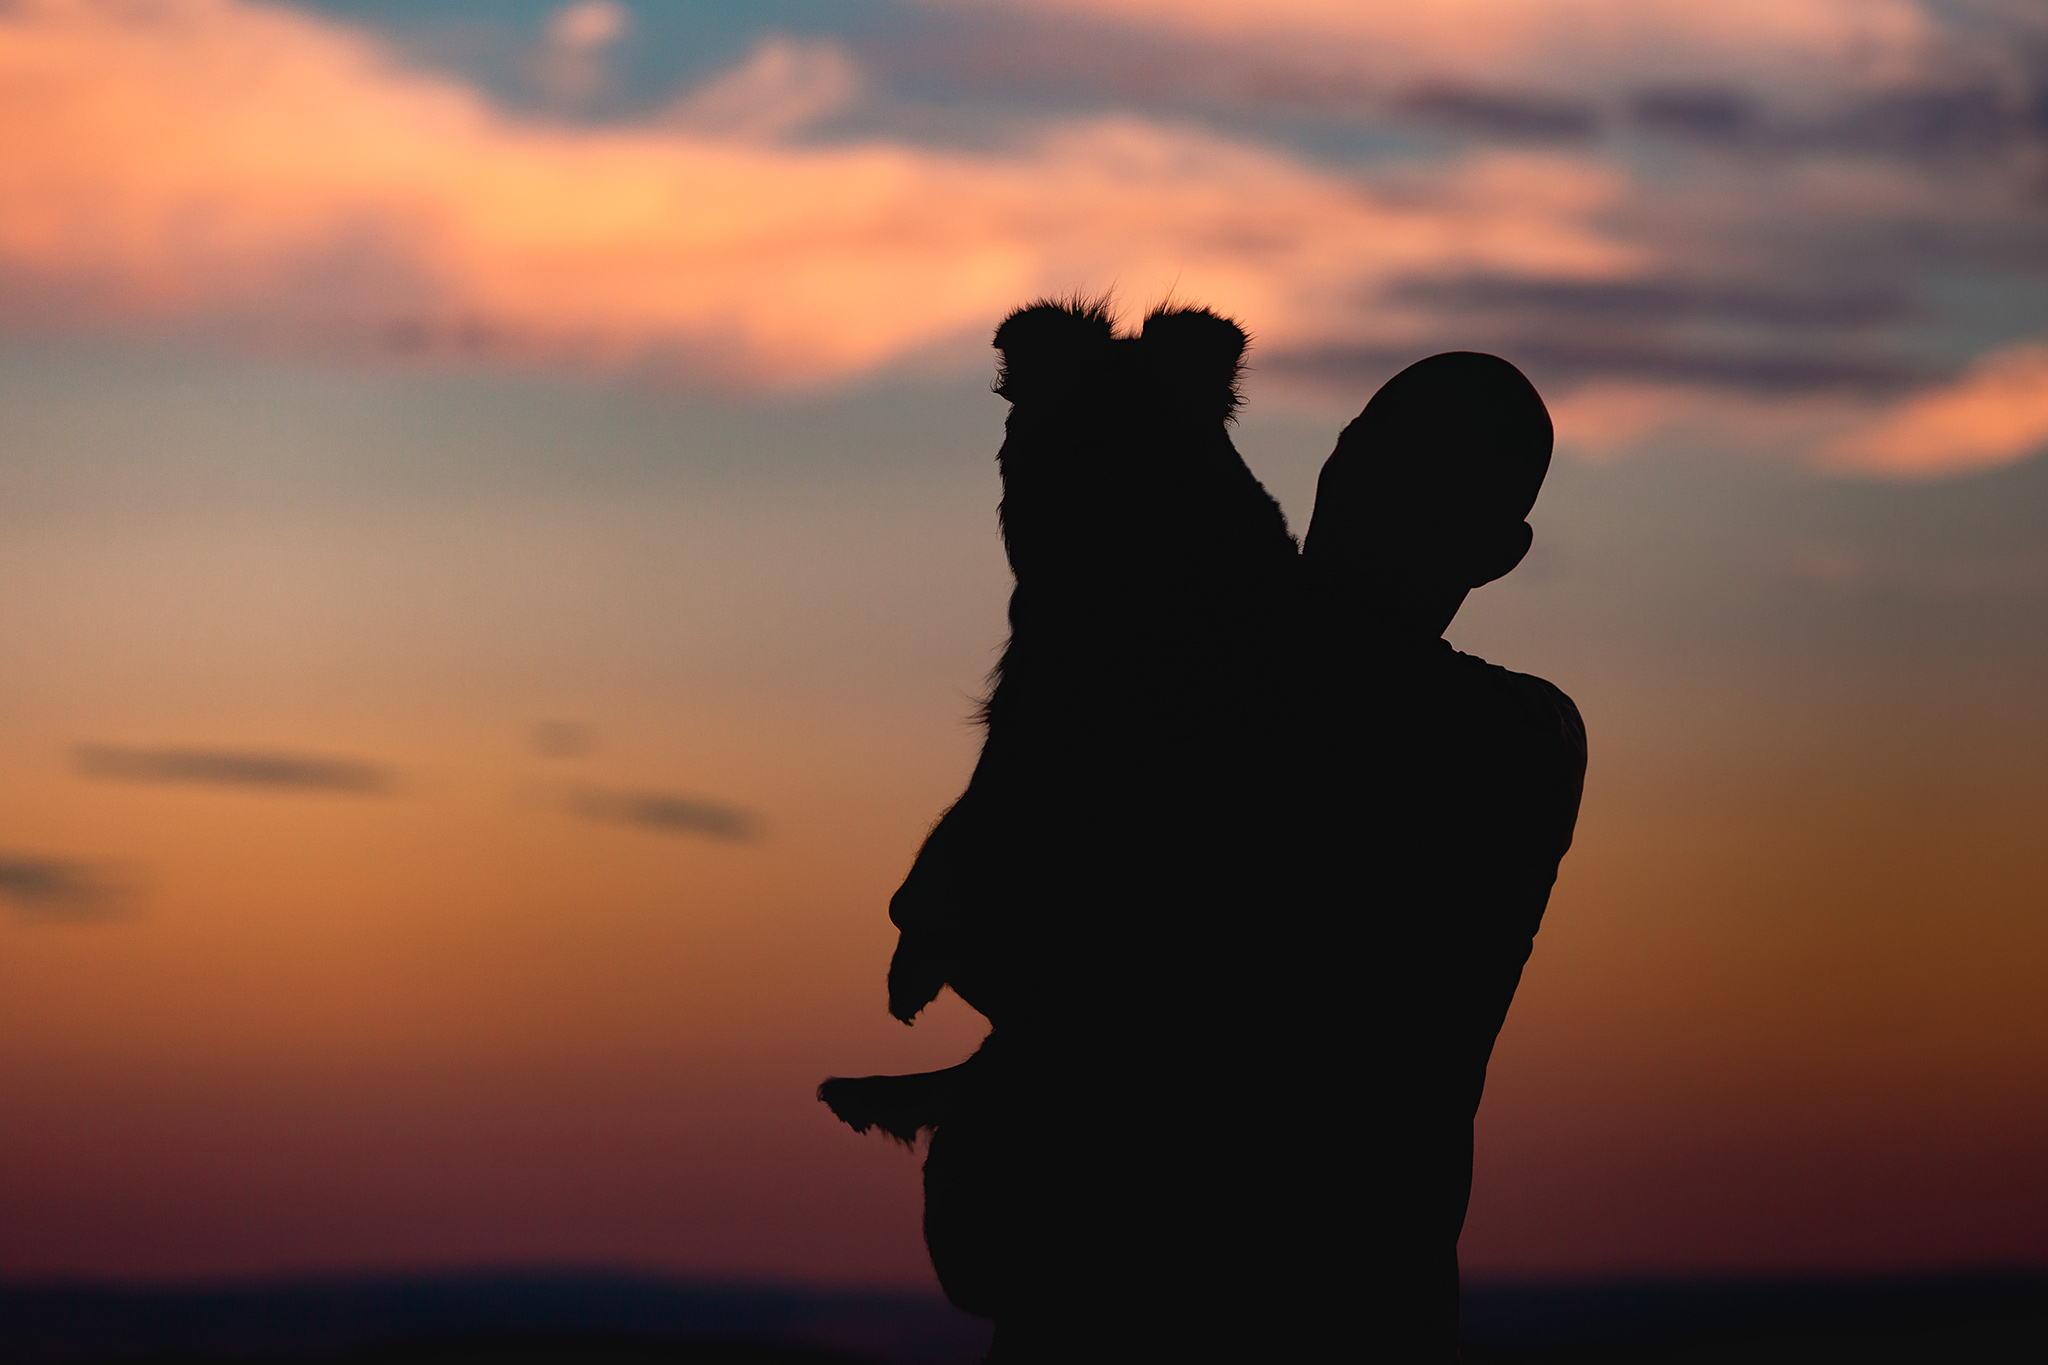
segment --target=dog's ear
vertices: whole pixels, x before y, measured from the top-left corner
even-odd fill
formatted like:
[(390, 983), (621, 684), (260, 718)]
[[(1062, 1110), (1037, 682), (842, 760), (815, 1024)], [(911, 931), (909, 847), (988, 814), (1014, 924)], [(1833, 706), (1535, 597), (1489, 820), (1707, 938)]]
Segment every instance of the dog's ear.
[(1236, 322), (1204, 308), (1161, 308), (1146, 318), (1141, 335), (1149, 366), (1157, 381), (1171, 390), (1192, 415), (1227, 420), (1243, 402), (1238, 387), (1248, 336)]
[(1115, 337), (1107, 297), (1091, 300), (1078, 297), (1068, 300), (1042, 300), (1013, 312), (998, 328), (993, 341), (1002, 358), (994, 390), (1013, 404), (1059, 395), (1078, 377), (1101, 372)]

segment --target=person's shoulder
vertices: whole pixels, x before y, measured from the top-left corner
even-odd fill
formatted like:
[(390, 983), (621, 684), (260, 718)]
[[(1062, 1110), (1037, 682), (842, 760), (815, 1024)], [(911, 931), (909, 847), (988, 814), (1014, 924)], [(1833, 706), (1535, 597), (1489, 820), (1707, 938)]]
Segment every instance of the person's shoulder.
[(1587, 749), (1586, 731), (1582, 715), (1571, 697), (1548, 680), (1532, 675), (1511, 673), (1533, 703), (1548, 704), (1548, 718), (1554, 720), (1561, 738), (1577, 755), (1582, 766)]
[(1547, 679), (1515, 671), (1446, 647), (1449, 660), (1471, 686), (1479, 687), (1496, 699), (1496, 705), (1511, 711), (1522, 726), (1553, 736), (1583, 763), (1587, 745), (1583, 716), (1569, 695)]

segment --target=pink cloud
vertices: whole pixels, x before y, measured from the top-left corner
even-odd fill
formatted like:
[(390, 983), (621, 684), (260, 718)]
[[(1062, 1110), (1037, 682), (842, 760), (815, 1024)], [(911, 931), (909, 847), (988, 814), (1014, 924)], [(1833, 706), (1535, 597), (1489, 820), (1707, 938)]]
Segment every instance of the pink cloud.
[(561, 100), (573, 102), (596, 93), (604, 87), (607, 75), (603, 60), (604, 51), (616, 43), (629, 28), (629, 16), (623, 7), (611, 0), (580, 0), (557, 11), (548, 25), (547, 44), (536, 59), (535, 74), (542, 86)]
[(1436, 76), (1568, 87), (1591, 75), (1635, 82), (1719, 78), (1790, 83), (1823, 75), (1827, 81), (1902, 75), (1920, 66), (1939, 30), (1914, 0), (1730, 0), (1712, 5), (1680, 0), (1438, 0), (1424, 4), (1373, 4), (1347, 0), (1278, 0), (1253, 6), (1224, 0), (930, 0), (936, 5), (1063, 15), (1200, 41), (1312, 54), (1324, 63), (1347, 64), (1389, 80)]
[(549, 39), (558, 46), (581, 51), (596, 50), (610, 45), (623, 35), (628, 26), (628, 16), (623, 6), (611, 0), (579, 0), (557, 12), (549, 24)]
[(1829, 471), (1911, 479), (1948, 477), (2015, 463), (2048, 449), (2048, 344), (2030, 341), (1983, 355), (1957, 379), (1881, 403), (1839, 395), (1811, 395), (1788, 398), (1747, 396), (1695, 385), (1598, 380), (1551, 399), (1560, 447), (1585, 460), (1602, 462), (1673, 444), (1708, 445), (1815, 464)]
[(715, 79), (676, 103), (667, 116), (673, 125), (714, 136), (769, 141), (796, 133), (852, 104), (859, 93), (861, 75), (847, 55), (831, 44), (801, 44), (773, 37), (761, 43), (746, 64)]
[[(1615, 173), (1567, 160), (1501, 153), (1369, 183), (1195, 130), (1124, 118), (1062, 125), (1001, 153), (961, 153), (887, 143), (808, 147), (762, 140), (761, 120), (592, 130), (513, 119), (455, 80), (405, 70), (379, 45), (336, 23), (243, 0), (33, 0), (0, 12), (0, 121), (18, 132), (0, 166), (0, 276), (10, 281), (0, 323), (16, 331), (83, 326), (219, 332), (253, 345), (370, 346), (525, 363), (668, 368), (703, 383), (795, 384), (853, 376), (979, 337), (1004, 310), (1038, 292), (1117, 285), (1133, 301), (1171, 289), (1238, 312), (1265, 336), (1297, 343), (1359, 334), (1361, 304), (1386, 280), (1419, 272), (1468, 271), (1604, 277), (1636, 267), (1642, 255), (1595, 225), (1626, 187)], [(765, 65), (781, 109), (806, 70), (843, 80), (848, 67), (812, 55)]]
[(1762, 396), (1693, 384), (1614, 380), (1597, 380), (1548, 399), (1560, 448), (1587, 462), (1605, 463), (1660, 448), (1709, 446), (1772, 458), (1798, 461), (1845, 428), (1868, 419), (1868, 406), (1838, 395)]

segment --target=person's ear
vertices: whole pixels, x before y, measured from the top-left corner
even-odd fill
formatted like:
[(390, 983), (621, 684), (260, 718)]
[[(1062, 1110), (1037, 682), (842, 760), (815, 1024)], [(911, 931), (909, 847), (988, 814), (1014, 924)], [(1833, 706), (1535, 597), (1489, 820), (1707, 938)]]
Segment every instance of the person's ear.
[(1527, 555), (1533, 543), (1533, 529), (1528, 522), (1522, 520), (1496, 537), (1474, 558), (1471, 586), (1477, 587), (1503, 577), (1515, 569)]

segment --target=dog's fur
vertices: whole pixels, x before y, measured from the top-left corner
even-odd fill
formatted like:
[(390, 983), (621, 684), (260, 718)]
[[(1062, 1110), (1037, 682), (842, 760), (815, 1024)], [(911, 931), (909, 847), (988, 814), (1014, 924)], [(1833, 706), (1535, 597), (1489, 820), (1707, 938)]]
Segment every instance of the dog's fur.
[[(1003, 541), (1017, 581), (1009, 609), (1012, 632), (984, 711), (988, 738), (968, 791), (932, 832), (890, 909), (902, 934), (890, 974), (890, 1011), (907, 1022), (947, 984), (997, 1023), (1014, 1010), (1043, 1021), (1094, 1014), (1106, 989), (1130, 990), (1124, 957), (1163, 906), (1140, 906), (1131, 864), (1193, 834), (1185, 812), (1191, 776), (1210, 787), (1245, 761), (1242, 729), (1264, 656), (1244, 652), (1299, 562), (1280, 509), (1247, 469), (1228, 438), (1245, 336), (1234, 323), (1202, 309), (1159, 309), (1136, 337), (1115, 337), (1103, 304), (1041, 303), (1012, 314), (995, 335), (1003, 363), (996, 390), (1013, 403), (1001, 452)], [(1076, 953), (1076, 933), (1110, 937)], [(1068, 911), (1077, 896), (1088, 917), (1078, 924)]]
[[(1268, 726), (1299, 556), (1279, 508), (1246, 467), (1228, 437), (1246, 336), (1233, 322), (1200, 308), (1160, 308), (1135, 336), (1116, 336), (1105, 302), (1040, 302), (1010, 315), (995, 334), (1002, 361), (996, 390), (1012, 404), (1001, 454), (1001, 530), (1016, 582), (1010, 605), (1011, 635), (984, 709), (985, 747), (967, 790), (930, 833), (889, 912), (902, 933), (889, 975), (890, 1012), (907, 1023), (948, 984), (997, 1026), (987, 1045), (962, 1066), (923, 1075), (827, 1080), (819, 1097), (858, 1131), (875, 1125), (904, 1142), (928, 1128), (926, 1235), (943, 1287), (958, 1306), (999, 1320), (999, 1337), (1063, 1335), (1055, 1326), (1018, 1326), (1058, 1299), (1086, 1334), (1106, 1340), (1084, 1306), (1115, 1254), (1086, 1222), (1126, 1192), (1107, 1183), (1130, 1177), (1163, 1209), (1176, 1172), (1139, 1177), (1176, 1078), (1172, 1053), (1217, 1059), (1200, 1032), (1219, 974), (1247, 968), (1227, 932), (1258, 872), (1232, 850), (1271, 848), (1244, 826), (1286, 745)], [(1077, 1115), (1095, 1142), (1087, 1167), (1070, 1155)], [(1162, 1029), (1179, 1032), (1180, 1050), (1155, 1046)], [(1134, 1220), (1127, 1213), (1106, 1227), (1115, 1238)]]

